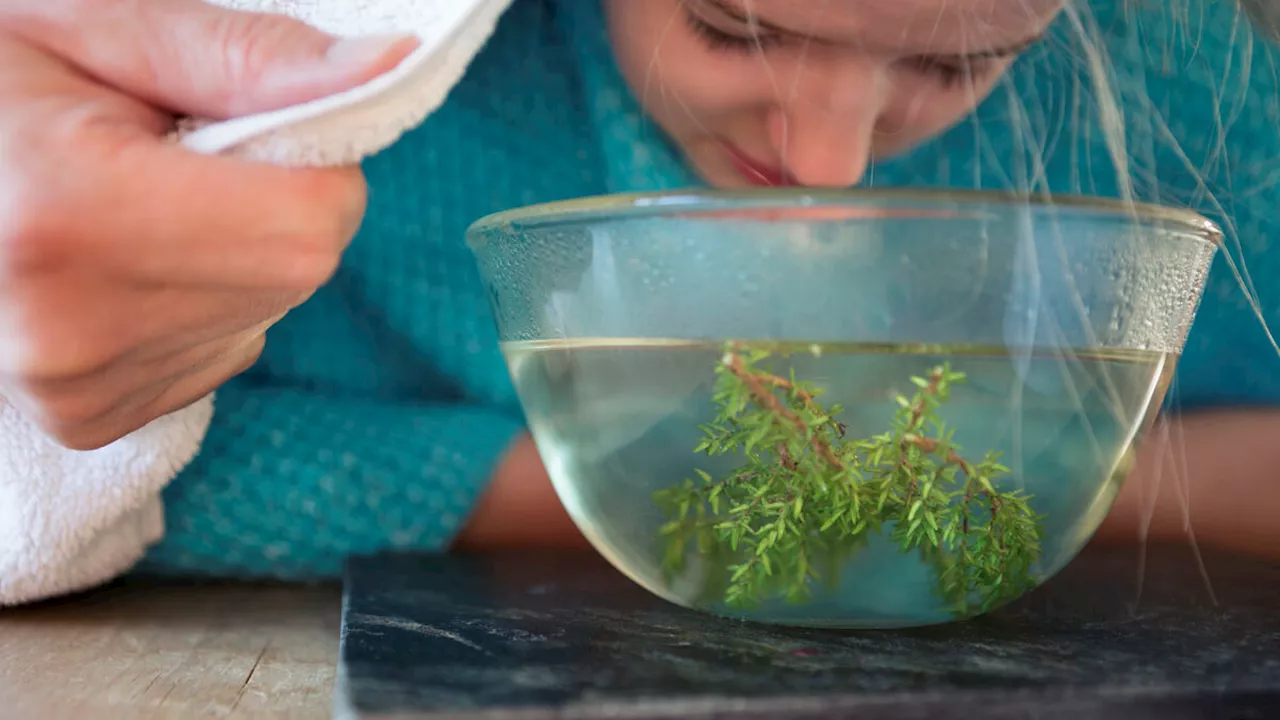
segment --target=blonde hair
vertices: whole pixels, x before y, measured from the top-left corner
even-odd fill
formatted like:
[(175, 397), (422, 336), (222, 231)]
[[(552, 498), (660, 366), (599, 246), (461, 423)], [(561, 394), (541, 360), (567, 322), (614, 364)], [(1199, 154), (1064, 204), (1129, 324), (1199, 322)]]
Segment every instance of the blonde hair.
[[(1253, 284), (1233, 211), (1237, 199), (1275, 185), (1280, 176), (1280, 163), (1259, 163), (1249, 171), (1230, 163), (1253, 160), (1231, 152), (1230, 132), (1243, 113), (1265, 113), (1277, 119), (1275, 131), (1280, 133), (1280, 96), (1273, 88), (1280, 83), (1280, 0), (1106, 0), (1102, 3), (1070, 0), (1063, 11), (1063, 31), (1051, 41), (1070, 45), (1045, 54), (1044, 62), (1071, 62), (1068, 117), (1059, 126), (1065, 134), (1100, 134), (1077, 144), (1104, 146), (1118, 197), (1132, 208), (1137, 201), (1184, 207), (1211, 217), (1224, 229), (1223, 261), (1277, 356), (1280, 351)], [(1008, 105), (1020, 115), (1020, 142), (1027, 147), (1028, 168), (1009, 173), (1012, 189), (1051, 198), (1045, 168), (1046, 128), (1053, 125), (1044, 108), (1028, 107), (1014, 77), (1005, 78)], [(1151, 439), (1171, 464), (1153, 471), (1150, 483), (1179, 497), (1186, 536), (1197, 553), (1201, 575), (1211, 597), (1213, 593), (1190, 523), (1190, 490), (1181, 456), (1169, 439), (1179, 433), (1179, 420), (1172, 416)], [(1208, 96), (1207, 127), (1191, 127), (1182, 118), (1205, 110), (1199, 107), (1163, 107), (1154, 100), (1148, 81), (1153, 75), (1189, 88), (1181, 102), (1194, 104), (1197, 93)], [(1073, 168), (1075, 187), (1055, 190), (1090, 193), (1095, 169)], [(1180, 187), (1161, 174), (1161, 169), (1190, 180), (1189, 185)], [(1197, 134), (1198, 158), (1183, 143)], [(1144, 570), (1138, 567), (1139, 593)], [(1170, 93), (1175, 103), (1182, 91)]]
[[(980, 157), (984, 163), (1010, 163), (995, 173), (1006, 179), (1007, 189), (1052, 201), (1054, 193), (1099, 194), (1095, 181), (1105, 174), (1114, 179), (1113, 193), (1136, 214), (1138, 201), (1193, 209), (1216, 220), (1225, 233), (1222, 258), (1277, 355), (1280, 348), (1268, 325), (1248, 270), (1231, 207), (1236, 195), (1280, 182), (1280, 159), (1272, 167), (1255, 169), (1246, 189), (1233, 185), (1229, 164), (1236, 161), (1228, 151), (1231, 128), (1244, 112), (1273, 112), (1280, 133), (1280, 93), (1260, 97), (1259, 89), (1280, 85), (1280, 0), (1069, 0), (1044, 47), (1032, 50), (985, 101), (1007, 110), (1009, 123), (1001, 123), (1002, 134), (1013, 124), (1017, 151), (1014, 158)], [(1193, 70), (1210, 84), (1209, 127), (1185, 127), (1176, 108), (1162, 107), (1153, 99), (1148, 82), (1156, 74), (1180, 82), (1178, 75)], [(1070, 187), (1051, 187), (1047, 158), (1062, 150), (1072, 153)], [(1208, 138), (1197, 158), (1182, 145), (1195, 133)], [(1174, 476), (1172, 490), (1183, 497), (1189, 536), (1189, 490)], [(1173, 167), (1191, 185), (1180, 188), (1158, 172)], [(1088, 148), (1097, 148), (1110, 167), (1098, 168)], [(1045, 102), (1028, 102), (1028, 93), (1056, 93)], [(982, 138), (980, 112), (971, 116), (975, 138)], [(1040, 80), (1060, 85), (1039, 87)]]
[[(1280, 32), (1280, 0), (1115, 0), (1123, 24), (1138, 30), (1126, 38), (1129, 58), (1145, 53), (1144, 68), (1122, 68), (1111, 55), (1123, 41), (1099, 26), (1087, 0), (1072, 0), (1064, 10), (1079, 43), (1072, 54), (1087, 66), (1088, 83), (1096, 100), (1097, 120), (1111, 158), (1121, 199), (1130, 202), (1138, 200), (1180, 206), (1208, 215), (1222, 225), (1226, 235), (1222, 256), (1278, 356), (1280, 348), (1266, 321), (1248, 271), (1236, 224), (1229, 209), (1235, 194), (1247, 189), (1214, 179), (1231, 177), (1228, 135), (1241, 113), (1269, 110), (1280, 116), (1280, 97), (1254, 98), (1251, 77), (1254, 72), (1278, 74), (1280, 61), (1274, 41)], [(1173, 108), (1157, 107), (1148, 92), (1146, 71), (1155, 68), (1167, 75), (1180, 74), (1194, 66), (1215, 74), (1212, 127), (1181, 129), (1211, 135), (1211, 149), (1204, 158), (1195, 158), (1187, 152), (1174, 128)], [(1192, 181), (1192, 187), (1171, 186), (1157, 174), (1157, 155), (1174, 158)], [(1216, 35), (1227, 42), (1206, 45), (1205, 40)]]

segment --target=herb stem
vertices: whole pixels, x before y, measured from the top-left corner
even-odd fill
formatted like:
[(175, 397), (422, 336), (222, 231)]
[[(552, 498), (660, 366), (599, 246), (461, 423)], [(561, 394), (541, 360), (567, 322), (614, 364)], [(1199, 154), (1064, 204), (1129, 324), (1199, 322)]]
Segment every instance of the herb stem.
[[(892, 537), (903, 553), (912, 552), (936, 568), (939, 600), (960, 617), (1004, 603), (1037, 584), (1033, 569), (1040, 555), (1041, 518), (1032, 511), (1027, 494), (1000, 490), (995, 483), (1008, 472), (990, 451), (979, 462), (964, 456), (937, 414), (964, 377), (944, 364), (911, 381), (918, 387), (913, 398), (899, 398), (900, 408), (888, 432), (860, 439), (847, 437), (839, 406), (822, 407), (819, 388), (758, 366), (770, 353), (764, 348), (731, 341), (716, 369), (715, 401), (719, 410), (697, 450), (712, 456), (733, 452), (745, 458), (741, 466), (718, 479), (698, 469), (701, 483), (690, 480), (654, 496), (673, 515), (662, 531), (668, 572), (680, 572), (694, 538), (704, 566), (720, 567), (706, 575), (708, 600), (745, 608), (775, 597), (797, 604), (811, 597), (813, 581), (832, 582), (846, 559), (860, 551), (869, 537), (892, 525)], [(975, 502), (985, 506), (987, 519), (975, 514)]]
[[(729, 352), (726, 359), (727, 368), (748, 387), (754, 400), (762, 407), (770, 411), (782, 421), (790, 424), (803, 435), (810, 435), (809, 427), (803, 420), (780, 401), (768, 386), (790, 390), (807, 403), (812, 403), (813, 397), (808, 392), (796, 389), (788, 380), (766, 373), (759, 374), (748, 371), (741, 355)], [(810, 438), (810, 442), (815, 449), (830, 465), (839, 470), (845, 470), (845, 464), (835, 456), (831, 447), (815, 433)]]

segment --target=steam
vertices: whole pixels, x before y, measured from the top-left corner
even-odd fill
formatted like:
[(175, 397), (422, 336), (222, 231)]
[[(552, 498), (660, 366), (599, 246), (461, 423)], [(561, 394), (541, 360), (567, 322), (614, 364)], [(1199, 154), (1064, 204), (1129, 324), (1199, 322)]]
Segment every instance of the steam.
[[(1069, 153), (1070, 186), (1051, 188), (1056, 192), (1112, 195), (1125, 204), (1136, 223), (1140, 202), (1187, 208), (1207, 215), (1220, 224), (1226, 237), (1220, 254), (1277, 357), (1280, 347), (1265, 318), (1233, 217), (1234, 201), (1280, 182), (1280, 160), (1231, 157), (1226, 138), (1245, 111), (1250, 79), (1257, 73), (1279, 74), (1276, 40), (1280, 40), (1280, 0), (1068, 0), (1052, 34), (1019, 63), (1017, 71), (1006, 75), (985, 103), (1006, 113), (998, 128), (984, 127), (978, 113), (967, 120), (981, 166), (975, 167), (971, 185), (980, 187), (984, 177), (998, 177), (1002, 188), (1051, 203), (1048, 160)], [(1210, 151), (1197, 160), (1180, 145), (1174, 127), (1177, 108), (1157, 107), (1147, 86), (1149, 68), (1175, 76), (1187, 68), (1206, 65), (1223, 69), (1214, 88), (1213, 122)], [(1143, 497), (1146, 512), (1138, 540), (1146, 547), (1157, 492), (1173, 493), (1181, 503), (1186, 538), (1199, 557), (1199, 547), (1192, 529), (1187, 463), (1180, 453), (1181, 422), (1172, 415), (1148, 434), (1145, 443), (1156, 446), (1161, 461), (1147, 480), (1151, 494)], [(1045, 282), (1071, 284), (1072, 278), (1039, 278), (1036, 249), (1062, 249), (1063, 238), (1033, 244), (1028, 223), (1018, 262), (1026, 270), (1016, 289), (1024, 303), (1034, 307)], [(1061, 336), (1060, 323), (1041, 317), (1047, 328), (1016, 318), (1006, 319), (1006, 333), (1017, 339)], [(796, 85), (786, 86), (761, 52), (778, 104), (784, 108), (796, 99)], [(1159, 159), (1173, 160), (1191, 181), (1190, 187), (1169, 186), (1157, 173)], [(989, 132), (1014, 133), (1014, 157), (997, 155)], [(1250, 187), (1232, 187), (1227, 180), (1231, 162), (1247, 162)], [(1206, 46), (1204, 39), (1208, 33), (1229, 33), (1226, 57), (1207, 57), (1205, 53), (1222, 52), (1220, 44)], [(1060, 354), (1061, 376), (1069, 382), (1079, 358), (1064, 348)], [(1021, 0), (994, 0), (1008, 4), (1011, 12), (1032, 12)], [(1105, 388), (1119, 413), (1121, 402), (1113, 386)], [(1198, 561), (1207, 590), (1214, 593), (1202, 561)], [(662, 101), (683, 104), (660, 88)], [(1145, 57), (1144, 68), (1124, 60)], [(1018, 473), (1019, 448), (1015, 448), (1013, 470)], [(1116, 33), (1116, 23), (1123, 23), (1130, 31)], [(755, 1), (746, 0), (744, 8), (753, 13)], [(1109, 176), (1114, 186), (1104, 187), (1100, 180)], [(1169, 388), (1169, 397), (1177, 396), (1177, 386)], [(1274, 108), (1280, 118), (1279, 97)]]
[[(1142, 68), (1127, 68), (1123, 78), (1105, 48), (1119, 41), (1106, 36), (1082, 1), (1066, 7), (1065, 16), (1078, 39), (1078, 56), (1086, 69), (1097, 108), (1097, 120), (1114, 168), (1119, 197), (1131, 206), (1139, 200), (1184, 207), (1210, 215), (1224, 227), (1225, 241), (1221, 255), (1277, 355), (1280, 349), (1263, 313), (1248, 268), (1231, 208), (1232, 194), (1239, 188), (1213, 188), (1212, 177), (1231, 178), (1226, 136), (1243, 111), (1254, 62), (1261, 56), (1274, 73), (1275, 54), (1256, 37), (1250, 17), (1266, 31), (1274, 33), (1278, 6), (1265, 0), (1242, 0), (1239, 5), (1218, 0), (1167, 0), (1159, 3), (1128, 0), (1123, 18), (1136, 27), (1166, 25), (1165, 43), (1143, 42), (1144, 32), (1131, 33), (1128, 43), (1142, 43), (1145, 47), (1126, 47), (1130, 56), (1146, 53), (1147, 66), (1178, 72), (1175, 63), (1221, 63), (1223, 69), (1214, 92), (1214, 127), (1202, 130), (1213, 133), (1214, 144), (1200, 166), (1196, 166), (1169, 126), (1169, 109), (1154, 107)], [(1216, 599), (1191, 522), (1191, 488), (1181, 442), (1182, 424), (1176, 416), (1168, 418), (1145, 439), (1159, 459), (1142, 488), (1144, 513), (1139, 540), (1145, 551), (1159, 493), (1172, 493), (1180, 505), (1183, 531), (1196, 557), (1200, 574), (1211, 598)], [(1157, 151), (1177, 159), (1193, 182), (1191, 189), (1164, 187), (1155, 172)], [(1206, 32), (1230, 32), (1226, 58), (1203, 57)], [(1141, 594), (1144, 556), (1138, 567), (1138, 590)], [(1238, 88), (1239, 96), (1231, 97), (1232, 87)], [(1179, 388), (1171, 387), (1168, 394), (1175, 396)]]

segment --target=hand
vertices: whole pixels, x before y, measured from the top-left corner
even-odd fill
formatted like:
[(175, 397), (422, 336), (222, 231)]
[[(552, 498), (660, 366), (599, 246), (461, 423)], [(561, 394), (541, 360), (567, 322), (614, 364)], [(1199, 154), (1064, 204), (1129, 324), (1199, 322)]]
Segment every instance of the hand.
[(263, 346), (265, 330), (329, 279), (364, 216), (365, 192), (359, 169), (287, 169), (192, 153), (164, 140), (176, 114), (223, 119), (282, 107), (356, 86), (394, 67), (414, 46), (413, 39), (340, 41), (285, 17), (227, 11), (195, 0), (6, 0), (0, 4), (0, 394), (68, 448), (97, 448), (202, 397), (255, 362)]
[(1225, 408), (1164, 417), (1141, 443), (1134, 468), (1094, 540), (1099, 544), (1182, 543), (1280, 560), (1280, 523), (1276, 522), (1276, 508), (1280, 506), (1280, 489), (1276, 482), (1280, 458), (1280, 411), (1264, 408), (1242, 409)]
[(454, 549), (466, 551), (489, 551), (503, 549), (573, 549), (590, 547), (562, 505), (553, 487), (535, 444), (528, 434), (516, 441), (499, 464), (483, 497), (454, 543)]

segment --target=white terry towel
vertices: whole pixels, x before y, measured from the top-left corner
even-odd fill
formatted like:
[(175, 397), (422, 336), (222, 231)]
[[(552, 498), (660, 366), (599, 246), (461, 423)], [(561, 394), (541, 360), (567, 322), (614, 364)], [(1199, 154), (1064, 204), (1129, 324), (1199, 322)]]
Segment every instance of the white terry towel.
[[(128, 571), (164, 533), (160, 491), (198, 452), (213, 413), (212, 395), (97, 450), (77, 453), (57, 445), (0, 398), (0, 606), (20, 604), (93, 587)], [(336, 36), (357, 36), (417, 33), (421, 46), (393, 70), (357, 88), (322, 99), (273, 112), (216, 123), (195, 120), (185, 123), (175, 140), (198, 152), (227, 154), (284, 165), (347, 165), (384, 149), (439, 107), (488, 38), (511, 0), (215, 0), (232, 9), (290, 15)]]

